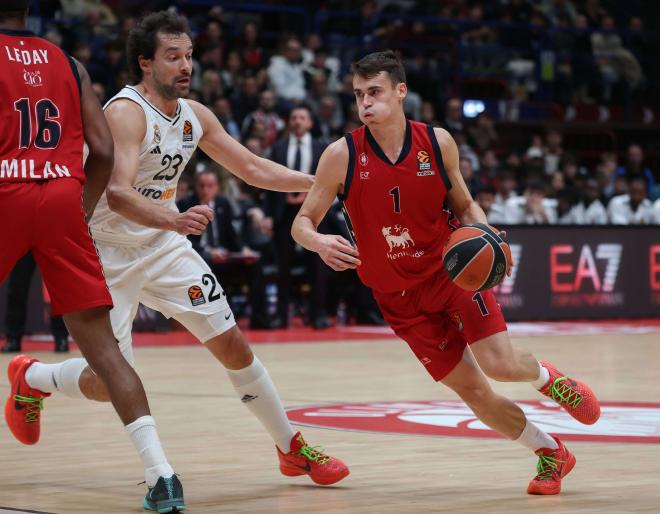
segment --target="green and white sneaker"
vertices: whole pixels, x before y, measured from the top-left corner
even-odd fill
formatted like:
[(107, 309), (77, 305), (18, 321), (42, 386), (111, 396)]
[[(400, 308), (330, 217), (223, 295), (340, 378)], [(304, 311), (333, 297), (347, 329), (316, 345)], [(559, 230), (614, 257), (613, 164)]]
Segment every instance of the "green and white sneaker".
[(161, 514), (174, 513), (178, 513), (185, 510), (184, 498), (182, 485), (175, 474), (168, 478), (160, 477), (154, 487), (150, 487), (144, 499), (143, 506), (145, 510), (155, 511)]

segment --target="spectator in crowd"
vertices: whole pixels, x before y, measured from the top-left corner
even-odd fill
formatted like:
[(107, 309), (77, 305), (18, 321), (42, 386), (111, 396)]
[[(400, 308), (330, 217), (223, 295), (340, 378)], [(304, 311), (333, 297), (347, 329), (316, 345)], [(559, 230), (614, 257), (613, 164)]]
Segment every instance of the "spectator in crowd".
[(652, 203), (647, 197), (647, 181), (643, 178), (638, 176), (633, 178), (629, 182), (629, 190), (628, 194), (620, 195), (613, 197), (608, 204), (608, 213), (611, 224), (628, 225), (634, 224), (639, 225), (655, 224), (655, 214)]
[(445, 109), (444, 128), (451, 132), (464, 131), (465, 129), (463, 113), (463, 102), (458, 98), (451, 98), (447, 101)]
[(556, 207), (558, 202), (554, 199), (546, 198), (546, 191), (544, 185), (540, 182), (529, 182), (525, 190), (523, 196), (510, 198), (505, 205), (505, 216), (508, 224), (555, 224), (557, 220)]
[(475, 196), (475, 200), (485, 213), (489, 224), (497, 225), (498, 224), (503, 224), (507, 223), (503, 207), (495, 202), (495, 188), (491, 185), (482, 185), (477, 190)]
[(203, 72), (200, 94), (202, 103), (212, 106), (216, 99), (223, 97), (224, 93), (220, 73), (214, 69), (208, 69)]
[(497, 204), (499, 212), (504, 212), (506, 203), (508, 200), (517, 196), (517, 182), (515, 173), (509, 169), (504, 169), (499, 175), (495, 186), (496, 188), (496, 192), (494, 200), (495, 204)]
[(461, 174), (468, 189), (473, 195), (477, 190), (479, 188), (480, 182), (478, 175), (473, 169), (471, 161), (467, 158), (461, 157), (459, 160), (459, 167)]
[(459, 131), (452, 134), (455, 140), (459, 153), (460, 157), (469, 160), (474, 171), (478, 173), (480, 166), (480, 162), (479, 158), (477, 154), (470, 145), (464, 132)]
[(100, 17), (102, 25), (115, 26), (117, 23), (117, 18), (109, 7), (101, 0), (59, 0), (62, 7), (63, 15), (67, 18), (72, 19), (85, 20), (91, 15), (96, 15)]
[(265, 137), (265, 145), (269, 148), (275, 143), (280, 133), (285, 128), (285, 123), (275, 111), (276, 97), (273, 91), (266, 89), (259, 94), (259, 108), (248, 114), (243, 121), (242, 130), (243, 139), (247, 137), (254, 122), (259, 121), (265, 125), (266, 136)]
[(618, 164), (616, 154), (608, 152), (601, 154), (600, 160), (596, 167), (596, 178), (599, 184), (602, 199), (610, 199), (614, 194), (614, 186), (616, 171)]
[(327, 145), (339, 138), (341, 135), (341, 129), (343, 125), (343, 116), (339, 107), (338, 101), (336, 97), (331, 95), (327, 95), (321, 98), (318, 107), (318, 122), (315, 127), (317, 135), (322, 142)]
[(238, 181), (238, 194), (235, 200), (238, 213), (237, 224), (239, 228), (239, 234), (244, 244), (261, 255), (263, 264), (273, 263), (275, 255), (274, 251), (273, 230), (272, 218), (266, 216), (262, 206), (263, 202), (261, 197), (263, 192), (259, 189), (249, 185), (242, 181)]
[(321, 37), (316, 33), (310, 33), (306, 39), (305, 46), (302, 51), (303, 64), (306, 74), (313, 75), (322, 70), (327, 77), (327, 88), (330, 93), (337, 93), (342, 88), (339, 79), (339, 75), (341, 68), (341, 62), (338, 58), (328, 55), (327, 51), (322, 45)]
[(238, 121), (242, 122), (249, 113), (259, 108), (260, 102), (260, 94), (259, 83), (256, 77), (252, 76), (245, 76), (242, 80), (239, 90), (235, 91), (231, 98), (233, 111), (236, 116)]
[(244, 64), (240, 52), (235, 50), (228, 52), (224, 65), (220, 73), (222, 84), (222, 89), (226, 95), (231, 95), (240, 82), (240, 78), (244, 70)]
[(228, 99), (224, 97), (219, 97), (212, 103), (212, 110), (221, 123), (225, 130), (235, 139), (239, 141), (241, 140), (241, 132), (238, 124), (234, 118), (230, 103)]
[(468, 128), (468, 136), (478, 151), (484, 151), (493, 147), (498, 140), (497, 134), (495, 130), (493, 120), (489, 114), (483, 111), (476, 119), (474, 123)]
[(177, 204), (184, 203), (183, 201), (188, 198), (192, 194), (193, 186), (193, 181), (190, 175), (183, 173), (177, 183), (177, 187), (175, 199)]
[(420, 121), (433, 126), (436, 127), (440, 126), (440, 122), (436, 118), (435, 108), (433, 103), (429, 101), (423, 101), (421, 108)]
[(630, 144), (627, 150), (627, 157), (626, 164), (617, 168), (615, 172), (615, 177), (622, 177), (629, 181), (634, 178), (639, 177), (643, 178), (646, 182), (648, 194), (654, 190), (655, 183), (653, 171), (644, 165), (644, 152), (639, 144)]
[[(9, 277), (7, 293), (6, 330), (7, 341), (0, 351), (4, 353), (20, 352), (22, 339), (24, 334), (27, 314), (30, 286), (36, 267), (32, 253), (28, 253), (17, 262)], [(54, 352), (69, 352), (68, 333), (62, 317), (50, 317), (50, 327), (55, 343)]]
[(546, 174), (552, 174), (559, 169), (560, 162), (563, 156), (562, 139), (562, 134), (556, 129), (549, 129), (546, 133), (544, 153), (545, 167)]
[(263, 64), (264, 52), (259, 40), (259, 29), (256, 23), (252, 22), (247, 22), (243, 28), (241, 41), (238, 46), (240, 50), (242, 59), (245, 63), (247, 67), (254, 70), (260, 68)]
[[(283, 326), (288, 326), (291, 285), (291, 268), (294, 262), (295, 243), (290, 233), (292, 223), (305, 197), (305, 193), (278, 193), (269, 191), (266, 195), (266, 214), (273, 219), (274, 238), (278, 260), (278, 314)], [(312, 122), (311, 111), (305, 106), (298, 106), (291, 111), (288, 125), (289, 135), (276, 143), (272, 148), (271, 159), (276, 162), (298, 171), (314, 174), (321, 154), (325, 148), (323, 144), (311, 137)], [(317, 254), (304, 250), (308, 279), (311, 285), (310, 320), (315, 329), (329, 328), (330, 324), (326, 316), (325, 305), (328, 270)]]
[(243, 244), (239, 234), (233, 224), (232, 207), (227, 197), (220, 193), (219, 180), (214, 170), (206, 169), (195, 176), (195, 194), (183, 200), (178, 206), (180, 210), (184, 211), (195, 205), (207, 205), (214, 211), (214, 220), (210, 222), (200, 236), (190, 235), (189, 238), (196, 251), (201, 255), (217, 276), (222, 276), (225, 284), (231, 283), (232, 279), (238, 277), (249, 282), (249, 303), (251, 308), (250, 329), (273, 328), (267, 317), (265, 298), (265, 284), (260, 254)]
[(494, 150), (490, 149), (482, 154), (479, 171), (482, 182), (494, 184), (498, 177), (500, 168), (498, 159)]
[[(635, 56), (628, 50), (624, 48), (620, 36), (615, 33), (614, 17), (604, 16), (601, 23), (601, 30), (591, 35), (591, 41), (594, 57), (607, 86), (623, 79), (628, 87), (632, 90), (638, 87), (642, 81), (643, 77), (641, 66)], [(605, 97), (609, 96), (606, 89)]]
[(301, 44), (298, 38), (294, 36), (285, 37), (281, 46), (280, 53), (272, 57), (268, 68), (268, 76), (269, 82), (278, 97), (291, 103), (296, 104), (305, 100), (306, 94), (304, 71), (302, 63), (301, 50)]
[(558, 221), (562, 224), (593, 225), (603, 225), (608, 223), (608, 217), (607, 212), (603, 204), (600, 200), (600, 191), (598, 183), (595, 178), (588, 178), (579, 195), (579, 201), (571, 208), (566, 216), (563, 217)]
[[(320, 112), (320, 104), (323, 99), (329, 97), (335, 98), (335, 103), (337, 104), (339, 99), (332, 94), (328, 92), (327, 81), (327, 75), (325, 71), (319, 71), (308, 76), (308, 82), (310, 89), (308, 96), (305, 103), (310, 107), (315, 117), (319, 118)], [(337, 127), (342, 125), (344, 121), (342, 112), (338, 109), (333, 109), (332, 114), (333, 118), (330, 122), (331, 125)]]
[(660, 198), (658, 198), (654, 203), (655, 219), (655, 223), (660, 225)]
[(217, 49), (218, 49), (223, 56), (226, 45), (222, 23), (218, 20), (211, 19), (211, 20), (207, 22), (205, 29), (196, 39), (196, 45), (198, 53), (205, 53)]
[(555, 171), (552, 175), (550, 179), (550, 192), (549, 196), (554, 198), (558, 197), (560, 192), (566, 189), (566, 181), (564, 175), (559, 171)]

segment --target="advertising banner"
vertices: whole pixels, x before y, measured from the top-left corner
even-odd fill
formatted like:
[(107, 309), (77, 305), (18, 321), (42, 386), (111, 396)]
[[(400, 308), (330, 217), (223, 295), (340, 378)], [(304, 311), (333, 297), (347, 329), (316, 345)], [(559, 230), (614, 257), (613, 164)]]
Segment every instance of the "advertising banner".
[[(511, 275), (494, 290), (508, 321), (637, 318), (660, 318), (660, 226), (524, 226), (518, 225), (498, 228), (506, 229), (515, 265)], [(26, 333), (47, 333), (49, 306), (44, 302), (40, 276), (37, 272), (31, 284)], [(168, 330), (169, 324), (160, 314), (141, 306), (134, 324), (134, 330)], [(0, 288), (0, 333), (4, 333), (7, 281)]]
[(515, 264), (512, 275), (494, 290), (508, 320), (558, 320), (660, 317), (660, 227), (620, 226), (511, 226), (505, 228)]

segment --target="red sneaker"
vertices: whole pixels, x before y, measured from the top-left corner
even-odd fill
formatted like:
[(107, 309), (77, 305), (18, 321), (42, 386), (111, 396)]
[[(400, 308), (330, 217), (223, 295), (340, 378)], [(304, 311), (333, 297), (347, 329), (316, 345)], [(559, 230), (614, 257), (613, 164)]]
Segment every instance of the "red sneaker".
[(328, 485), (333, 484), (348, 476), (350, 472), (348, 468), (341, 460), (324, 454), (322, 448), (318, 447), (311, 447), (307, 445), (300, 432), (293, 435), (290, 452), (285, 454), (277, 447), (281, 473), (287, 476), (298, 476), (308, 474), (315, 483), (322, 485)]
[(557, 402), (561, 406), (574, 418), (578, 421), (587, 425), (591, 425), (597, 422), (600, 416), (600, 405), (594, 393), (586, 384), (572, 379), (564, 375), (553, 366), (547, 362), (541, 361), (540, 364), (548, 370), (550, 375), (550, 380), (540, 390), (541, 393)]
[(43, 408), (43, 399), (51, 395), (30, 387), (25, 380), (25, 374), (30, 365), (39, 360), (22, 354), (13, 358), (8, 365), (8, 376), (10, 384), (10, 393), (5, 405), (5, 420), (13, 435), (23, 444), (30, 445), (37, 443), (40, 436), (40, 412)]
[(539, 458), (537, 465), (537, 474), (530, 482), (527, 490), (528, 494), (541, 495), (552, 495), (559, 494), (561, 489), (561, 480), (572, 470), (575, 465), (576, 461), (575, 457), (558, 438), (553, 437), (559, 446), (557, 449), (542, 448), (535, 452)]

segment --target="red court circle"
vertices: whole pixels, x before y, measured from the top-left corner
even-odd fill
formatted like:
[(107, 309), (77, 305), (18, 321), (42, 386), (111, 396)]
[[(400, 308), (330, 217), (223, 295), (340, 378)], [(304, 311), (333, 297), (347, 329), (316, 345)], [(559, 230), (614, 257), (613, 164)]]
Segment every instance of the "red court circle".
[[(320, 405), (289, 409), (287, 413), (293, 423), (306, 426), (368, 432), (473, 438), (499, 438), (503, 437), (481, 423), (463, 402), (456, 400), (442, 401), (381, 402)], [(553, 402), (542, 400), (538, 401), (516, 401), (530, 420), (542, 429), (567, 441), (590, 441), (599, 442), (660, 444), (660, 403), (624, 402), (601, 402), (601, 419), (594, 425), (588, 426), (580, 424)]]

